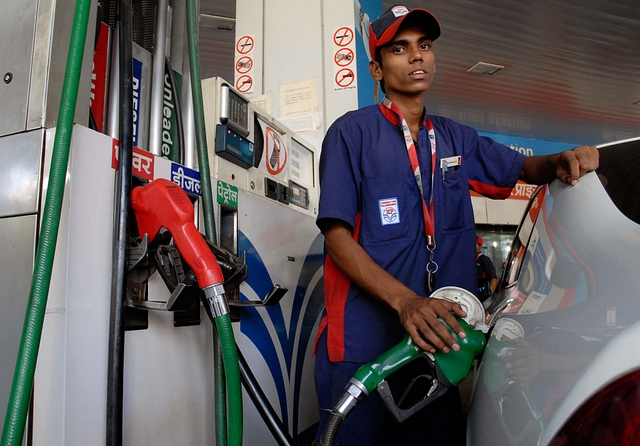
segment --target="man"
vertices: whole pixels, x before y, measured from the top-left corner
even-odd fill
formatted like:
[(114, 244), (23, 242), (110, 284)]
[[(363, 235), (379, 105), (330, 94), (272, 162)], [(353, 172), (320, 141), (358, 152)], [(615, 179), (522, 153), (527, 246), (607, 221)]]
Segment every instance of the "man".
[(495, 293), (498, 282), (498, 279), (495, 268), (490, 258), (482, 253), (483, 243), (482, 237), (478, 236), (476, 240), (476, 248), (477, 278), (488, 278), (490, 281), (491, 296)]
[[(598, 155), (594, 148), (581, 147), (556, 155), (528, 158), (446, 118), (425, 115), (425, 97), (436, 70), (432, 44), (441, 34), (437, 19), (427, 10), (395, 6), (370, 25), (370, 73), (387, 95), (383, 103), (347, 113), (333, 123), (324, 140), (320, 164), (321, 193), (317, 223), (325, 237), (325, 313), (318, 332), (315, 375), (321, 418), (318, 440), (329, 411), (337, 402), (350, 378), (360, 365), (371, 361), (401, 340), (406, 330), (419, 347), (429, 352), (459, 350), (457, 341), (447, 330), (446, 323), (463, 339), (464, 333), (453, 315), (465, 316), (461, 307), (448, 301), (426, 298), (437, 288), (454, 285), (473, 291), (477, 286), (474, 252), (475, 229), (469, 187), (491, 198), (506, 198), (519, 178), (529, 183), (545, 183), (557, 178), (574, 185), (582, 174), (597, 167)], [(458, 391), (454, 388), (400, 425), (394, 421), (375, 392), (360, 402), (339, 427), (336, 444), (351, 445), (398, 444), (452, 445), (465, 443), (465, 424)]]

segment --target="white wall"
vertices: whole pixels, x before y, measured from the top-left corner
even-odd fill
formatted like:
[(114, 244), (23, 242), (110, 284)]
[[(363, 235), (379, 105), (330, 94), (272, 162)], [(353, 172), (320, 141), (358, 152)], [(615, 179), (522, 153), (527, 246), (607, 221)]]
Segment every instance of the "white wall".
[(284, 118), (288, 117), (282, 106), (280, 97), (281, 87), (294, 83), (315, 80), (315, 112), (301, 116), (313, 115), (322, 123), (315, 131), (303, 132), (304, 138), (319, 148), (327, 128), (339, 116), (350, 110), (357, 108), (357, 88), (345, 89), (333, 89), (334, 68), (333, 63), (334, 52), (333, 41), (334, 30), (347, 25), (353, 30), (354, 22), (353, 3), (340, 0), (297, 0), (293, 2), (286, 0), (236, 0), (236, 41), (244, 36), (251, 36), (256, 43), (251, 57), (255, 65), (251, 72), (254, 87), (247, 94), (250, 98), (265, 95), (270, 96), (271, 110), (267, 110), (271, 115), (287, 124)]

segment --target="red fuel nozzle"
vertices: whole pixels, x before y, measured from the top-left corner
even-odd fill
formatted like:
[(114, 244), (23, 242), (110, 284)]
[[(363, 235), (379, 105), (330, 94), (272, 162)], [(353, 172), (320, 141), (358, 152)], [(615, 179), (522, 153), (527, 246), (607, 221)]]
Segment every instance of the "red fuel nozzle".
[(215, 257), (203, 237), (194, 225), (194, 213), (192, 203), (184, 191), (177, 185), (165, 179), (156, 179), (147, 185), (134, 188), (132, 192), (132, 207), (134, 211), (140, 235), (148, 234), (149, 241), (153, 239), (162, 227), (170, 232), (181, 255), (194, 272), (201, 289), (224, 282), (223, 275)]

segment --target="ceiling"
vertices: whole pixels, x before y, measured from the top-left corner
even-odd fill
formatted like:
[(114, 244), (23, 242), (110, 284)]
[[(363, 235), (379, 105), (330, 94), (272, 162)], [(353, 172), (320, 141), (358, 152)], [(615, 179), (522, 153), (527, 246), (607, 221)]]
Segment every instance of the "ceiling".
[[(427, 8), (437, 16), (442, 28), (442, 35), (434, 44), (437, 67), (436, 77), (427, 95), (427, 113), (447, 116), (481, 131), (577, 144), (596, 144), (640, 136), (640, 0), (430, 0), (426, 1), (406, 1), (405, 6)], [(218, 76), (233, 78), (233, 53), (235, 32), (217, 28), (222, 16), (233, 19), (235, 15), (235, 0), (201, 0), (200, 51), (202, 77)], [(492, 75), (466, 72), (479, 61), (506, 67)], [(396, 3), (383, 0), (383, 10)]]

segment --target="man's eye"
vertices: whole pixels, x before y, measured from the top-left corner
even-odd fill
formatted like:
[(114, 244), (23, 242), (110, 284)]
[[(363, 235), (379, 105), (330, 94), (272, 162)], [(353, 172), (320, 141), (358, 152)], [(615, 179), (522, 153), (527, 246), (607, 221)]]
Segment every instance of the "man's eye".
[(426, 43), (424, 43), (420, 45), (421, 50), (426, 50), (430, 49), (431, 45), (432, 44)]
[(396, 47), (395, 46), (392, 50), (393, 53), (401, 54), (404, 50), (404, 48), (400, 46)]

